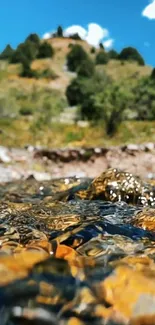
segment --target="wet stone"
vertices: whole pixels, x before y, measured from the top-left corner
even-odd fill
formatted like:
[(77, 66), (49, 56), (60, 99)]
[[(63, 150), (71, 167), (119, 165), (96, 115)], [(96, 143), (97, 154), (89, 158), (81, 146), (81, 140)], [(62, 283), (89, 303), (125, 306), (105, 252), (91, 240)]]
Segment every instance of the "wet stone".
[(122, 201), (126, 202), (130, 204), (143, 205), (155, 205), (155, 188), (151, 184), (147, 184), (135, 176), (130, 173), (121, 171), (116, 169), (109, 169), (108, 171), (104, 172), (92, 182), (87, 191), (79, 191), (78, 196), (82, 199), (99, 199), (111, 201), (113, 202)]
[(148, 208), (146, 209), (141, 210), (143, 211), (138, 212), (132, 220), (133, 221), (131, 221), (134, 226), (142, 228), (146, 230), (149, 230), (155, 232), (155, 209)]
[(0, 316), (2, 325), (45, 325), (49, 324), (60, 325), (118, 325), (122, 324), (151, 325), (155, 324), (155, 193), (154, 180), (143, 180), (127, 172), (114, 169), (109, 169), (93, 180), (84, 178), (65, 178), (39, 182), (32, 178), (23, 181), (5, 184), (0, 186)]

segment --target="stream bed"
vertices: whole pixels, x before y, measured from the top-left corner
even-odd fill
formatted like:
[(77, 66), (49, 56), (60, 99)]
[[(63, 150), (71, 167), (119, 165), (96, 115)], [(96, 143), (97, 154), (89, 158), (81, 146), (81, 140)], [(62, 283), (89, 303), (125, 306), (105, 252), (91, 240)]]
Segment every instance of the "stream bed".
[(0, 325), (82, 325), (86, 324), (97, 325), (131, 324), (142, 325), (155, 325), (155, 180), (146, 181), (129, 173), (116, 169), (108, 169), (94, 179), (90, 178), (62, 178), (39, 182), (32, 177), (28, 179), (6, 183), (0, 185)]

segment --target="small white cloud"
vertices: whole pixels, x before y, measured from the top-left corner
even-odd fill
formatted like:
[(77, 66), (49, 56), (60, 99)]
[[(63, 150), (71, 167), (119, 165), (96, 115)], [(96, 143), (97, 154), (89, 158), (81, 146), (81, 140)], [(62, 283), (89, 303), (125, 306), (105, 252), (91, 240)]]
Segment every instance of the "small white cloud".
[(51, 33), (48, 33), (48, 32), (44, 34), (42, 38), (46, 40), (47, 38), (48, 40), (51, 36)]
[(71, 26), (64, 30), (64, 36), (68, 36), (78, 33), (79, 36), (83, 39), (87, 38), (86, 37), (87, 31), (82, 27), (78, 25), (74, 25), (72, 26)]
[(90, 44), (97, 47), (99, 43), (104, 39), (102, 38), (108, 37), (109, 33), (110, 32), (106, 29), (104, 29), (99, 25), (94, 23), (90, 23), (88, 26), (88, 28), (87, 35), (85, 40)]
[(103, 45), (105, 49), (109, 49), (113, 47), (114, 41), (113, 39), (109, 39), (105, 41), (104, 40)]
[(150, 47), (150, 43), (148, 42), (144, 42), (144, 46), (146, 47)]
[[(78, 33), (81, 38), (82, 39), (86, 41), (91, 45), (95, 46), (96, 48), (99, 44), (99, 43), (103, 42), (103, 40), (109, 36), (109, 32), (107, 29), (103, 28), (99, 25), (95, 23), (89, 23), (87, 29), (86, 29), (79, 25), (73, 25), (65, 29), (63, 34), (65, 35), (63, 36), (68, 36)], [(113, 42), (114, 41), (110, 39), (106, 41), (105, 42), (105, 47), (108, 48), (112, 46)], [(52, 33), (47, 33), (43, 35), (43, 38), (46, 39), (50, 37), (51, 37)]]
[(146, 6), (142, 12), (142, 16), (146, 17), (151, 20), (151, 19), (155, 19), (155, 0), (154, 0), (147, 6)]

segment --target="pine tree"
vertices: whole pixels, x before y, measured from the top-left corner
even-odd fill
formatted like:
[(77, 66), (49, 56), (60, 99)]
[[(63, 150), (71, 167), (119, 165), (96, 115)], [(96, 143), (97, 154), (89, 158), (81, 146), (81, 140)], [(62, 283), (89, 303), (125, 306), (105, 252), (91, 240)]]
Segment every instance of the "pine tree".
[(14, 51), (10, 45), (8, 44), (1, 54), (0, 55), (0, 59), (3, 60), (10, 60), (10, 59), (12, 56), (14, 52)]

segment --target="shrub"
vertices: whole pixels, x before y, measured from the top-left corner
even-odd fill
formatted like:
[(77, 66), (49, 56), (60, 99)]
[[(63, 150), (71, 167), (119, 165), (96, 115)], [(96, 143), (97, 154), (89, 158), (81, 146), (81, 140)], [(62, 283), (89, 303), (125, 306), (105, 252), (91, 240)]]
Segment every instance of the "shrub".
[(74, 40), (82, 40), (78, 33), (76, 33), (69, 36), (69, 37)]
[(86, 99), (81, 103), (81, 115), (82, 119), (91, 121), (96, 122), (102, 119), (103, 118), (103, 114), (102, 109), (98, 106), (97, 106), (95, 102), (95, 98), (93, 94), (88, 95)]
[(94, 54), (96, 51), (95, 47), (93, 47), (90, 49), (90, 53)]
[(8, 44), (1, 54), (0, 55), (0, 59), (3, 60), (10, 60), (10, 59), (12, 56), (14, 52), (14, 51), (10, 45)]
[(31, 69), (31, 67), (29, 61), (28, 62), (27, 58), (23, 58), (22, 63), (22, 72), (20, 74), (21, 77), (34, 78), (38, 78), (38, 74), (37, 71)]
[(118, 59), (118, 53), (114, 50), (110, 50), (108, 53), (109, 60), (110, 59), (114, 59), (112, 60)]
[(54, 50), (52, 46), (48, 43), (46, 42), (44, 42), (40, 44), (37, 57), (40, 58), (52, 58), (54, 54)]
[(24, 116), (27, 116), (32, 115), (32, 109), (28, 107), (21, 107), (19, 111), (20, 114)]
[(83, 50), (82, 46), (78, 45), (74, 45), (69, 53), (68, 52), (67, 59), (67, 65), (69, 70), (72, 71), (77, 71), (78, 68), (82, 62), (82, 61), (87, 60), (88, 56), (84, 49)]
[(128, 48), (124, 48), (119, 55), (119, 58), (120, 60), (135, 61), (140, 65), (145, 65), (145, 62), (143, 58), (139, 52), (135, 48), (131, 47), (126, 47)]
[(92, 76), (94, 74), (95, 70), (94, 64), (92, 60), (88, 59), (83, 61), (82, 62), (78, 68), (77, 70), (78, 76), (82, 77), (86, 77), (88, 78)]
[(102, 51), (101, 50), (98, 54), (97, 52), (96, 59), (96, 64), (98, 65), (102, 64), (101, 65), (109, 63), (108, 62), (108, 54), (106, 52)]
[(75, 45), (73, 43), (69, 43), (68, 46), (68, 48), (71, 48)]
[(21, 73), (20, 74), (21, 77), (32, 78), (36, 78), (37, 80), (38, 76), (37, 72), (33, 70), (28, 66), (26, 66), (28, 67), (24, 66)]
[(47, 69), (42, 70), (41, 72), (38, 72), (38, 78), (44, 78), (54, 80), (59, 77), (58, 76), (53, 70), (47, 68)]

